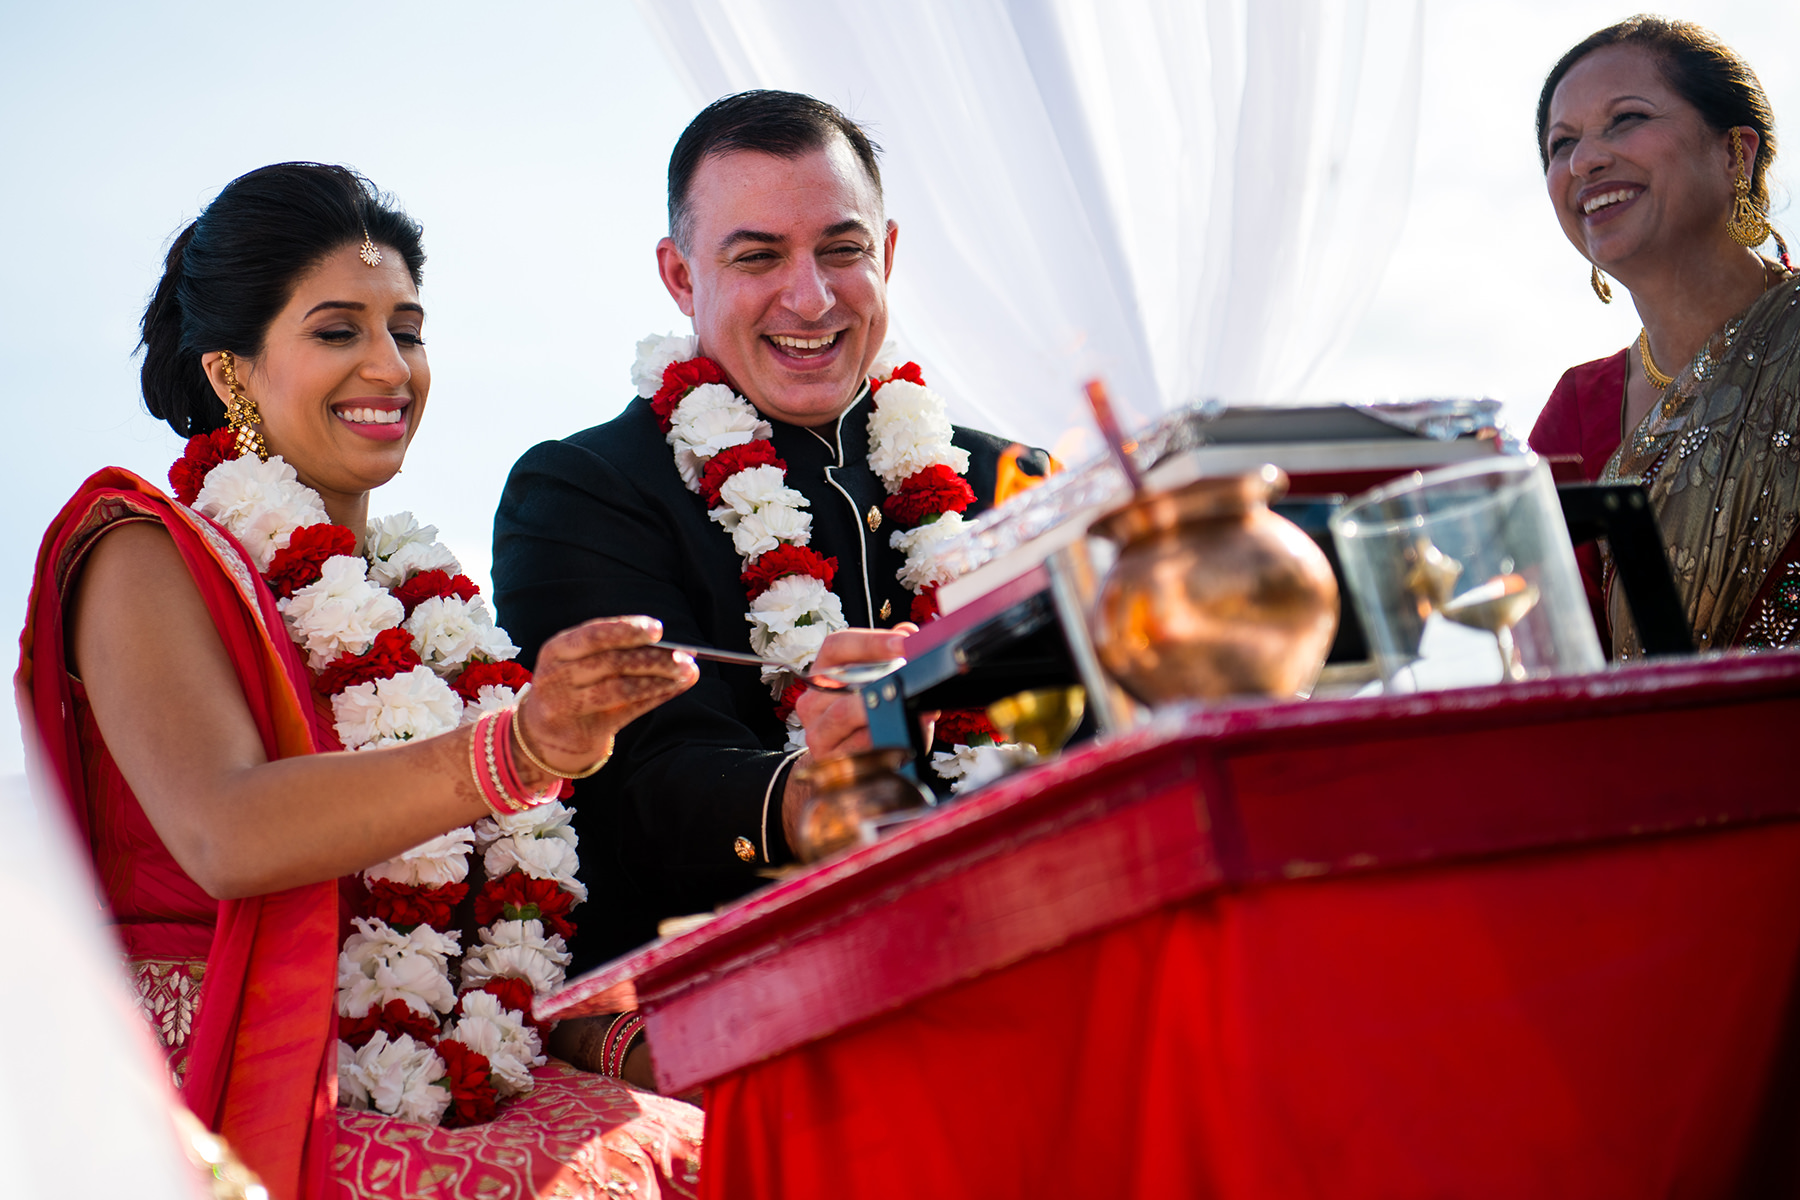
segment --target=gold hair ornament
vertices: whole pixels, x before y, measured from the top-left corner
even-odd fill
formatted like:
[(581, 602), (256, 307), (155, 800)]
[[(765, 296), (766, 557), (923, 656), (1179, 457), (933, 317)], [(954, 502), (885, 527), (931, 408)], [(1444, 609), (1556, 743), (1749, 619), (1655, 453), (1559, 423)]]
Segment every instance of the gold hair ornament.
[(268, 459), (268, 450), (258, 427), (262, 419), (255, 401), (243, 392), (236, 376), (234, 355), (228, 351), (220, 351), (220, 362), (230, 398), (226, 412), (228, 427), (235, 433), (235, 449), (237, 454), (253, 453), (264, 462)]
[(380, 265), (383, 260), (382, 250), (375, 246), (365, 226), (363, 241), (358, 251), (358, 255), (366, 265), (372, 268)]
[(1733, 184), (1736, 197), (1731, 217), (1725, 230), (1734, 242), (1747, 248), (1758, 246), (1769, 237), (1771, 230), (1766, 218), (1750, 199), (1751, 182), (1745, 161), (1745, 153), (1739, 127), (1733, 127), (1730, 132), (1735, 158), (1736, 177)]
[(1613, 294), (1609, 283), (1597, 264), (1593, 264), (1591, 269), (1590, 282), (1594, 292), (1601, 302), (1608, 304), (1612, 303)]

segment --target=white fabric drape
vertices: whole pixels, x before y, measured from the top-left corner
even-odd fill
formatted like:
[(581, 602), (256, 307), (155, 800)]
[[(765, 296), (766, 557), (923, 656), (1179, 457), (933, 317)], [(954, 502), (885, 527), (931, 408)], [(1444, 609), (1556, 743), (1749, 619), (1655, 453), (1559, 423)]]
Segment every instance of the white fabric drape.
[(1201, 398), (1277, 400), (1298, 390), (1365, 311), (1404, 219), (1415, 149), (1422, 41), (1422, 0), (733, 0), (639, 0), (641, 8), (697, 102), (759, 86), (806, 92), (839, 105), (883, 145), (887, 211), (902, 227), (892, 287), (894, 331), (963, 421), (1043, 446), (1086, 426), (1079, 381), (1103, 373), (1121, 404), (1141, 418)]

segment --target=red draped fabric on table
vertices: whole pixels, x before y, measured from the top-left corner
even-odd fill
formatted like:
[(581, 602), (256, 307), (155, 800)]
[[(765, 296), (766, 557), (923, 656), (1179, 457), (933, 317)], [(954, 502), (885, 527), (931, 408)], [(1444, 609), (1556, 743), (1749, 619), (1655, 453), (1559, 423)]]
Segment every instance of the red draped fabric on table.
[[(280, 1200), (324, 1195), (331, 1148), (336, 1075), (334, 988), (338, 922), (336, 882), (324, 882), (266, 896), (219, 902), (199, 1007), (187, 1045), (189, 1067), (183, 1097), (199, 1118), (223, 1134)], [(273, 596), (247, 571), (247, 557), (225, 534), (130, 472), (108, 468), (91, 476), (50, 526), (40, 551), (15, 688), (43, 744), (47, 767), (82, 833), (92, 839), (97, 816), (122, 829), (137, 806), (111, 761), (84, 761), (78, 733), (86, 705), (67, 669), (63, 621), (66, 588), (97, 533), (121, 520), (154, 520), (170, 533), (212, 617), (270, 759), (313, 752), (310, 691), (303, 665), (283, 629)], [(128, 888), (163, 888), (167, 894), (137, 896), (143, 907), (184, 911), (212, 903), (178, 870), (140, 872), (119, 883)], [(126, 936), (156, 937), (145, 925)], [(161, 952), (181, 955), (185, 947), (170, 945)]]
[(1800, 825), (1782, 825), (1230, 892), (1156, 912), (725, 1078), (708, 1089), (705, 1196), (717, 1198), (1102, 1196), (1259, 1197), (1623, 1197), (1730, 1194), (1800, 1144), (1796, 1114), (1770, 1098), (1780, 1063), (1796, 1052), (1790, 1015), (1800, 948)]

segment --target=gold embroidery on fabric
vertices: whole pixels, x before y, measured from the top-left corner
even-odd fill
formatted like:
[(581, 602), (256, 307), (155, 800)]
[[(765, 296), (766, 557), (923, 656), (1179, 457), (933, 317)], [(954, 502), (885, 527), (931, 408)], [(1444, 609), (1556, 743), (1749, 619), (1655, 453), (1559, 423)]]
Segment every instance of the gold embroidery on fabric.
[(138, 1009), (155, 1033), (167, 1056), (171, 1072), (178, 1088), (184, 1079), (187, 1065), (186, 1046), (198, 1006), (206, 967), (204, 959), (171, 958), (137, 958), (129, 961)]

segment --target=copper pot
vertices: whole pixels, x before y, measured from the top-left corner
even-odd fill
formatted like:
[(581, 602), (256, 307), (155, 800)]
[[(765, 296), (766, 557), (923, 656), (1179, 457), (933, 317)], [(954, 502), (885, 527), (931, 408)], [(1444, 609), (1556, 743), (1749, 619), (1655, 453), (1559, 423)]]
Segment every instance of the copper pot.
[(803, 804), (798, 822), (796, 854), (802, 862), (812, 862), (864, 840), (863, 822), (886, 813), (920, 807), (931, 803), (931, 796), (918, 784), (897, 773), (912, 756), (910, 749), (882, 747), (815, 761), (801, 771), (801, 779), (812, 791)]
[(1268, 501), (1286, 492), (1287, 476), (1267, 465), (1252, 475), (1202, 479), (1172, 491), (1145, 494), (1094, 522), (1092, 532), (1120, 546), (1120, 557), (1103, 583), (1091, 626), (1101, 664), (1131, 694), (1151, 706), (1179, 699), (1212, 699), (1240, 695), (1292, 697), (1309, 693), (1329, 652), (1339, 613), (1338, 589), (1326, 556), (1299, 527), (1269, 510)]

